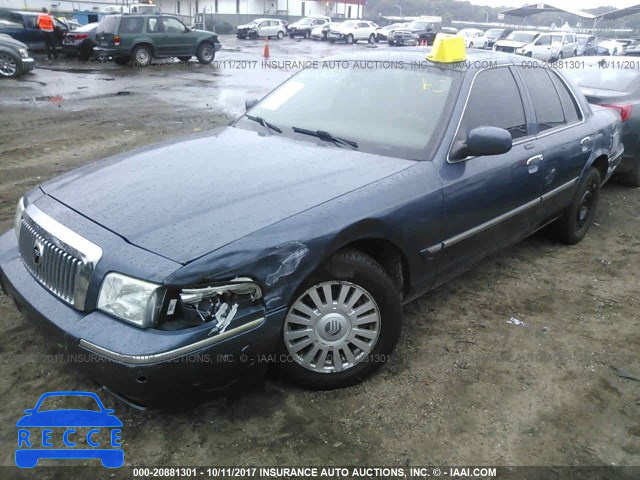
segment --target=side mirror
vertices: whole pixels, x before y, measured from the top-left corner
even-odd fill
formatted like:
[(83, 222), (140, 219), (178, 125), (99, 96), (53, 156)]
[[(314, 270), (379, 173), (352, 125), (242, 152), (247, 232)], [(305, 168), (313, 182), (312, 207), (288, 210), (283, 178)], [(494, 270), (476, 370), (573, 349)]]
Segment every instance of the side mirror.
[(183, 34), (184, 33), (189, 33), (191, 31), (189, 27), (185, 27)]
[(507, 153), (512, 149), (512, 138), (510, 133), (506, 130), (501, 128), (487, 126), (485, 127), (477, 127), (470, 131), (464, 144), (460, 145), (455, 151), (453, 160), (459, 161), (468, 157), (497, 155)]
[(259, 100), (255, 98), (250, 98), (252, 99), (246, 99), (245, 102), (245, 110), (248, 111), (259, 102)]

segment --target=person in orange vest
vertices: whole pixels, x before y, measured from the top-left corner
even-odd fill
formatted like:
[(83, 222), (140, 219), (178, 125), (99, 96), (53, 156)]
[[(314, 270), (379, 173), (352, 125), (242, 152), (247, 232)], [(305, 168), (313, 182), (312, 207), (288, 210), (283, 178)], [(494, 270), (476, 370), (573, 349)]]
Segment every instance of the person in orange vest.
[(54, 20), (48, 13), (47, 8), (42, 8), (42, 13), (38, 15), (37, 22), (38, 28), (43, 31), (44, 34), (47, 56), (48, 59), (57, 58), (57, 52), (55, 44), (54, 24)]

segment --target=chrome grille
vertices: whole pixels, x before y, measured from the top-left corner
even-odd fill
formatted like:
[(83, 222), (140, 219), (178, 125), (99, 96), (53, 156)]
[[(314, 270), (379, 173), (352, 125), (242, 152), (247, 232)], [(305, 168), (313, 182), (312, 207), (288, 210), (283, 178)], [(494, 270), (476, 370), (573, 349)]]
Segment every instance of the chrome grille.
[(20, 235), (20, 251), (24, 264), (30, 272), (39, 282), (53, 293), (70, 304), (74, 305), (76, 275), (82, 262), (48, 240), (31, 225), (23, 219)]
[(29, 206), (23, 215), (19, 238), (19, 249), (21, 258), (26, 268), (36, 280), (56, 296), (80, 310), (84, 309), (89, 282), (96, 264), (102, 254), (102, 250), (87, 240), (73, 232), (42, 212), (34, 206)]

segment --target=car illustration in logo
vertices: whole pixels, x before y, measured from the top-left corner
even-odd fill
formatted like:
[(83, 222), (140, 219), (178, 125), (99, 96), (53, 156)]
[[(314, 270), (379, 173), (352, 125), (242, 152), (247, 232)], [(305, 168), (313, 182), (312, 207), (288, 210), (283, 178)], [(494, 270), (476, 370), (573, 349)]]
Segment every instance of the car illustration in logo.
[[(33, 409), (24, 410), (26, 414), (17, 422), (18, 432), (18, 447), (15, 452), (15, 464), (21, 468), (34, 468), (40, 459), (100, 459), (105, 468), (120, 468), (124, 462), (124, 453), (121, 447), (121, 432), (122, 422), (113, 414), (114, 410), (105, 408), (97, 395), (91, 392), (70, 391), (44, 393)], [(83, 396), (82, 401), (90, 403), (91, 409), (67, 408), (48, 409), (52, 399), (58, 403), (76, 399)], [(87, 448), (75, 446), (82, 442), (86, 443)], [(55, 448), (63, 444), (65, 448)]]

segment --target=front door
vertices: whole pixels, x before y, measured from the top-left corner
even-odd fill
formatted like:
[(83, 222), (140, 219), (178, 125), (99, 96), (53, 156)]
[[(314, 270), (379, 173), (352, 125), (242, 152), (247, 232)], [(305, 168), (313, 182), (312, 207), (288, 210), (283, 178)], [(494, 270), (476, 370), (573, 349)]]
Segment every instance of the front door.
[(537, 143), (528, 128), (529, 119), (518, 81), (509, 67), (500, 67), (480, 71), (474, 80), (463, 116), (454, 143), (465, 141), (468, 134), (472, 129), (483, 126), (502, 127), (512, 134), (513, 148), (505, 154), (450, 160), (441, 164), (439, 171), (444, 193), (444, 209), (441, 251), (436, 256), (438, 268), (438, 283), (454, 276), (481, 257), (520, 239), (532, 230), (541, 193), (543, 170), (536, 164), (539, 153)]
[(172, 17), (160, 17), (162, 24), (166, 45), (166, 50), (164, 55), (175, 56), (194, 55), (196, 50), (196, 37), (188, 32), (186, 26), (176, 18)]

